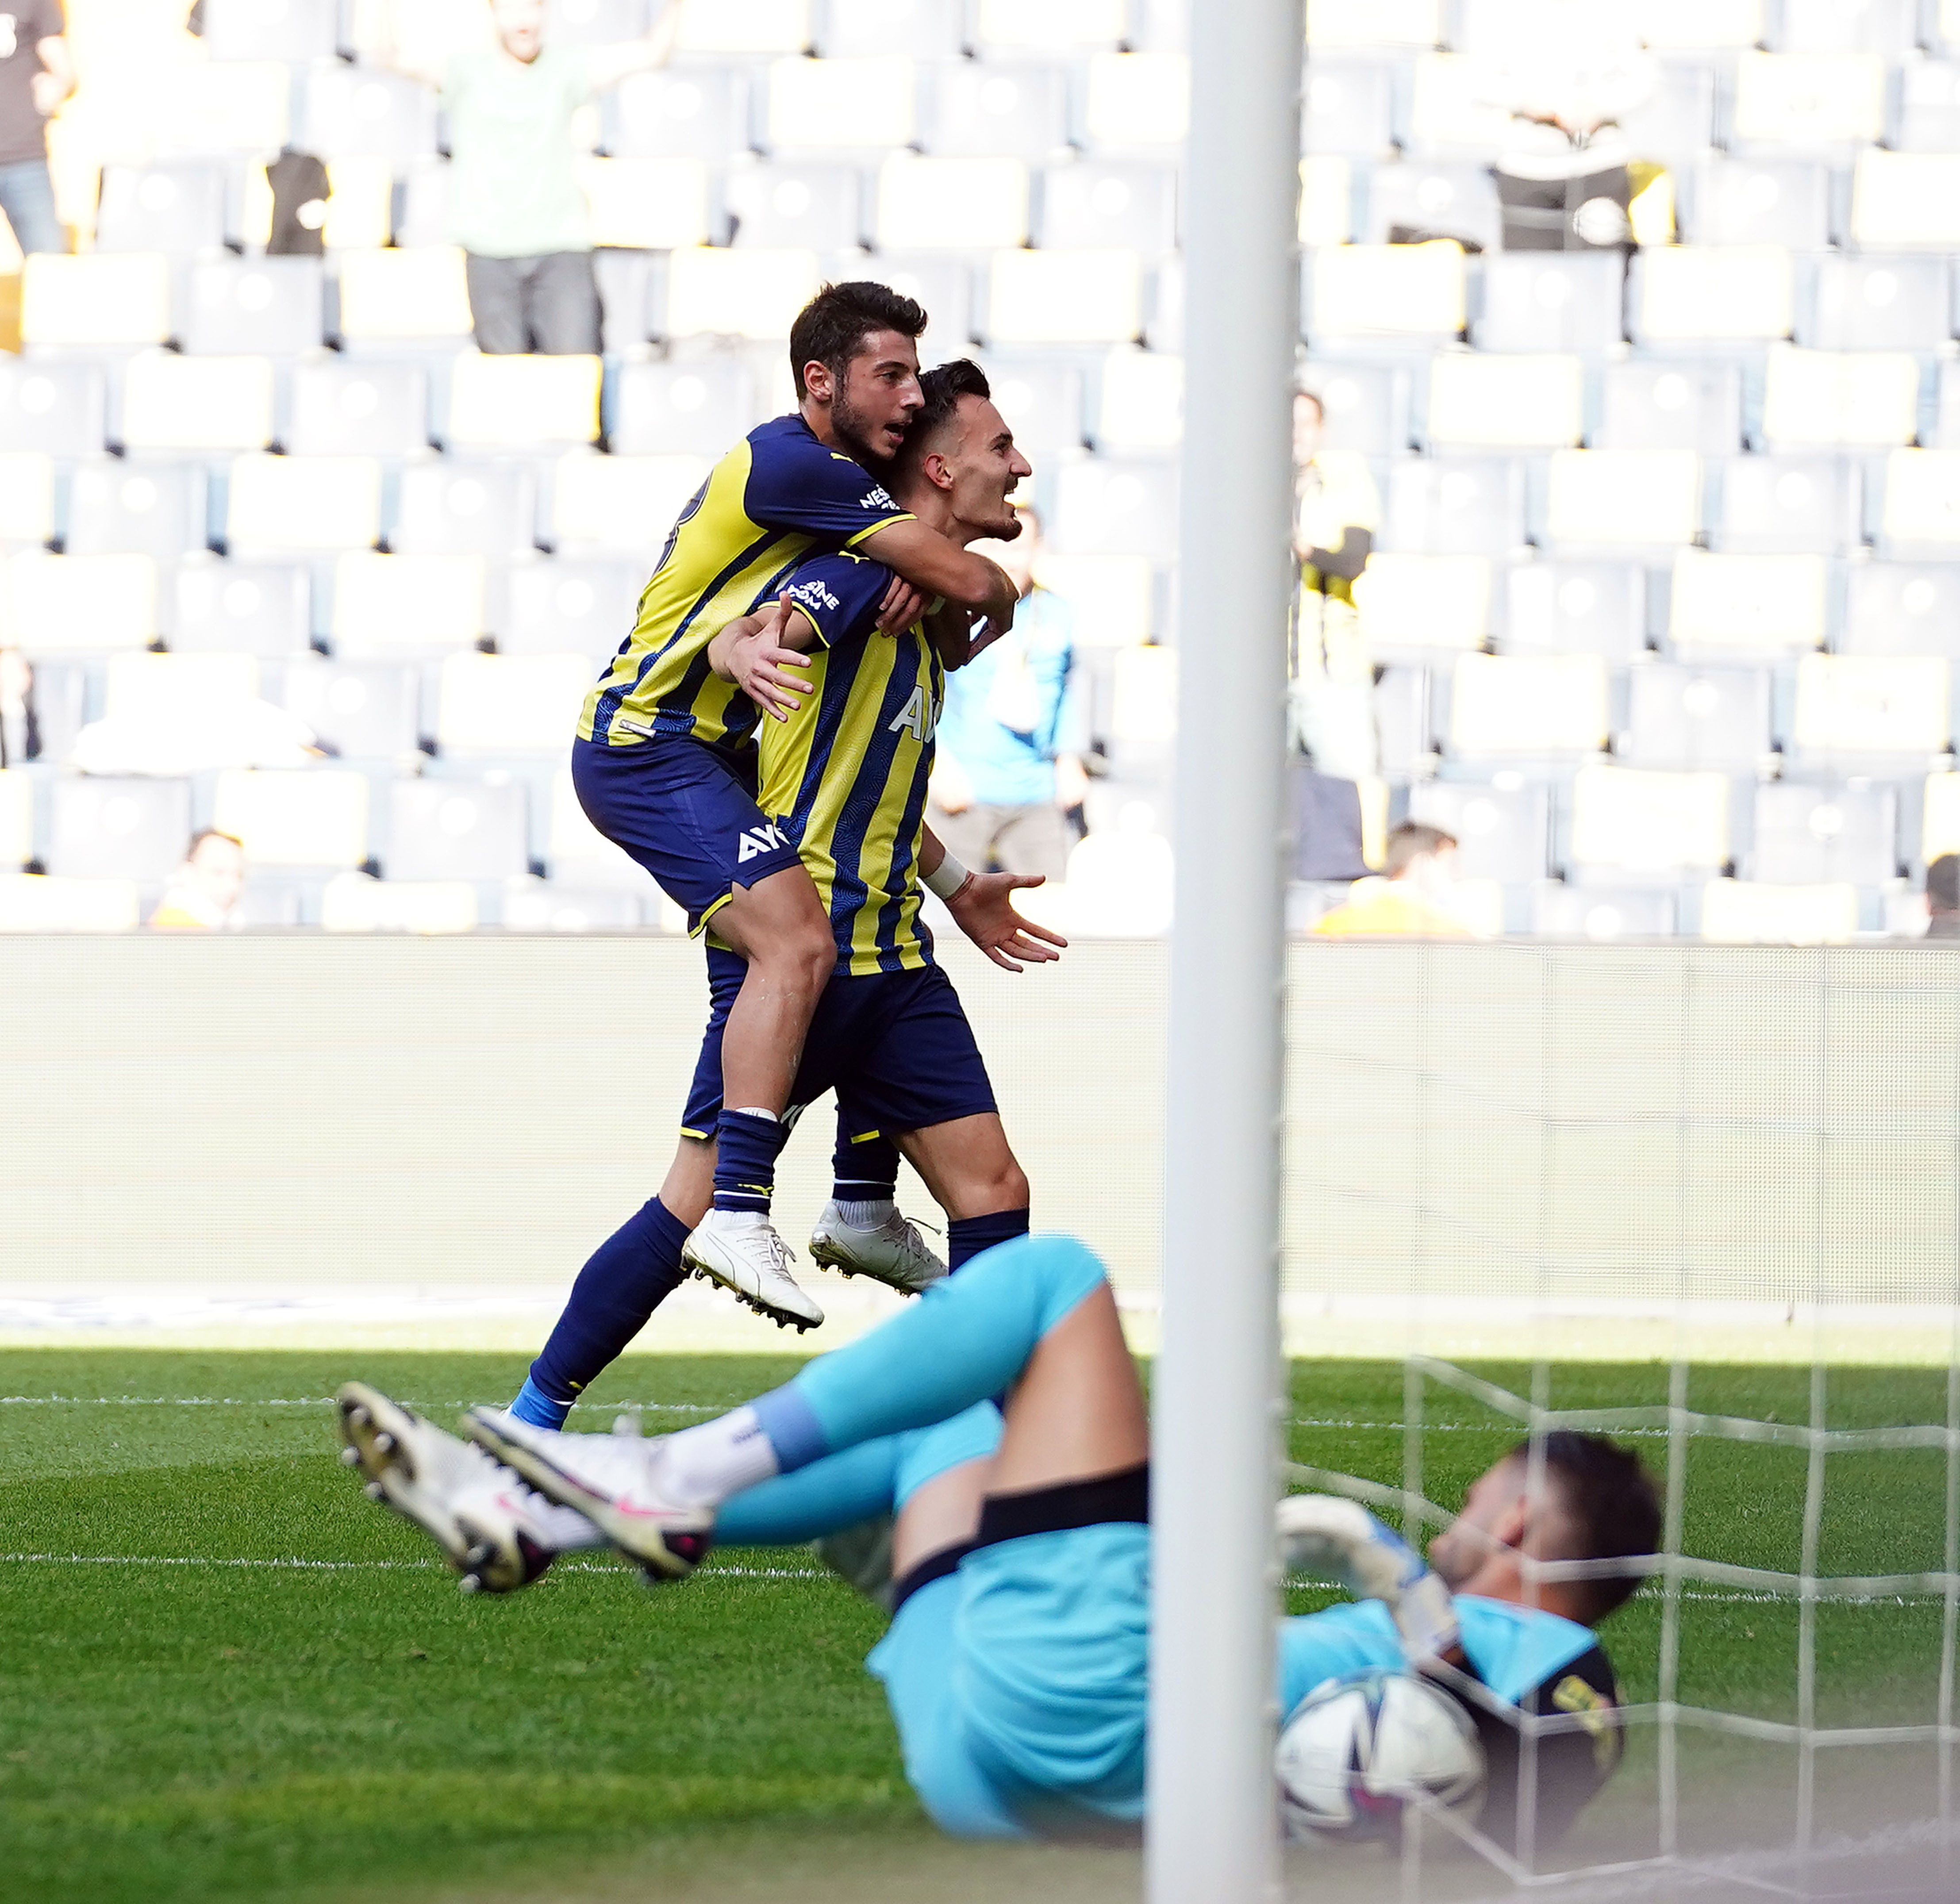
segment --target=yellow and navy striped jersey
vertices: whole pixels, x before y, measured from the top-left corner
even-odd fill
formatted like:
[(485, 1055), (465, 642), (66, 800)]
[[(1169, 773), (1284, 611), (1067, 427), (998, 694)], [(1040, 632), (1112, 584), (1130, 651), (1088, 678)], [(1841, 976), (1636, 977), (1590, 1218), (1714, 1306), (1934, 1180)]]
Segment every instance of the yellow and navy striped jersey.
[(781, 583), (809, 555), (852, 546), (879, 528), (908, 519), (877, 479), (851, 458), (821, 443), (800, 416), (792, 413), (760, 426), (722, 458), (676, 521), (640, 600), (635, 626), (585, 701), (579, 736), (625, 747), (658, 737), (691, 738), (737, 756), (749, 756), (758, 714), (746, 696), (711, 673), (706, 653), (714, 636)]
[(882, 564), (838, 552), (810, 558), (790, 578), (786, 591), (813, 624), (822, 644), (810, 657), (810, 690), (786, 723), (765, 720), (759, 729), (761, 808), (795, 844), (829, 914), (839, 951), (838, 973), (855, 976), (923, 968), (931, 963), (931, 936), (918, 920), (921, 897), (917, 866), (936, 731), (943, 704), (945, 670), (921, 623), (892, 637), (876, 632), (876, 618), (892, 574)]

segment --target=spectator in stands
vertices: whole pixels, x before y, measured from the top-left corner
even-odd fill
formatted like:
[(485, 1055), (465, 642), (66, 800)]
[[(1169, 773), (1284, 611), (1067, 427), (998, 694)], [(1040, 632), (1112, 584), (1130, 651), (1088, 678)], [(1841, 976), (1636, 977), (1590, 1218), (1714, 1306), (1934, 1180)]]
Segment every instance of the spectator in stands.
[(1013, 542), (976, 544), (976, 551), (997, 562), (1016, 583), (1021, 597), (1012, 630), (947, 679), (931, 792), (930, 823), (949, 851), (974, 869), (1061, 879), (1087, 789), (1081, 674), (1074, 666), (1072, 614), (1067, 601), (1035, 582), (1033, 571), (1040, 544), (1040, 520), (1032, 507), (1017, 508), (1022, 533)]
[(1293, 418), (1296, 495), (1294, 547), (1300, 571), (1293, 648), (1292, 707), (1296, 739), (1322, 772), (1338, 778), (1360, 780), (1375, 774), (1379, 752), (1373, 708), (1373, 669), (1354, 608), (1354, 590), (1370, 558), (1381, 511), (1379, 491), (1363, 457), (1322, 448), (1325, 408), (1319, 396), (1302, 389), (1294, 396)]
[(1316, 935), (1331, 936), (1469, 936), (1468, 930), (1451, 908), (1457, 841), (1440, 828), (1405, 822), (1390, 831), (1386, 844), (1384, 879), (1357, 881), (1346, 902), (1325, 915), (1311, 928)]
[(18, 767), (40, 757), (43, 749), (34, 702), (33, 671), (25, 656), (16, 649), (0, 647), (0, 769)]
[(1960, 857), (1949, 853), (1936, 857), (1927, 866), (1925, 893), (1928, 917), (1927, 938), (1933, 940), (1960, 939)]
[(631, 74), (664, 64), (679, 27), (682, 0), (670, 0), (645, 39), (609, 47), (548, 47), (544, 44), (545, 0), (489, 0), (495, 42), (454, 53), (443, 73), (417, 70), (402, 59), (391, 37), (380, 49), (383, 62), (441, 89), (451, 151), (450, 211), (452, 237), (463, 248), (476, 343), (485, 354), (598, 354), (601, 347), (601, 311), (591, 255), (588, 207), (575, 171), (572, 117), (591, 95)]
[(177, 869), (149, 923), (153, 928), (195, 930), (222, 930), (242, 923), (237, 911), (247, 875), (243, 844), (234, 836), (208, 828), (192, 837), (183, 863)]
[(46, 120), (75, 89), (75, 70), (67, 40), (62, 0), (11, 0), (11, 11), (0, 13), (0, 203), (23, 253), (62, 253), (68, 250), (67, 235), (58, 218), (46, 154)]

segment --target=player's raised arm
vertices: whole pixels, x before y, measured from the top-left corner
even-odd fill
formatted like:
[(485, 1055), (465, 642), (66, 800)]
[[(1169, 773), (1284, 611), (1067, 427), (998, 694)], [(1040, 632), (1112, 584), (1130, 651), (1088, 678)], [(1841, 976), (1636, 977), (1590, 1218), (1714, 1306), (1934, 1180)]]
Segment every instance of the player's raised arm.
[(1068, 946), (1066, 938), (1020, 915), (1012, 904), (1013, 892), (1045, 884), (1043, 876), (972, 873), (953, 858), (929, 828), (923, 828), (918, 866), (922, 883), (942, 899), (963, 931), (996, 965), (1015, 974), (1024, 969), (1020, 962), (1052, 962)]
[(973, 553), (912, 517), (881, 524), (860, 545), (925, 595), (942, 596), (949, 605), (984, 615), (991, 627), (1002, 631), (1011, 626), (1020, 597), (1018, 589), (1004, 570), (987, 558)]

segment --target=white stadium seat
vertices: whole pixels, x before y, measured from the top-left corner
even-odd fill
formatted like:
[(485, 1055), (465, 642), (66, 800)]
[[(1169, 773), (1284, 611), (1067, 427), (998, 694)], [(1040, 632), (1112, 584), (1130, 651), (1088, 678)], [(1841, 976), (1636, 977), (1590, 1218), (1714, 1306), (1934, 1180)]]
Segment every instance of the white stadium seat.
[(1374, 555), (1353, 588), (1355, 607), (1371, 653), (1377, 655), (1412, 650), (1475, 650), (1482, 647), (1490, 631), (1493, 583), (1491, 559), (1484, 555), (1385, 552)]
[(769, 67), (767, 80), (766, 143), (772, 150), (901, 147), (912, 145), (916, 135), (915, 68), (912, 60), (901, 56), (851, 59), (783, 58)]
[(1896, 60), (1917, 49), (1920, 0), (1783, 0), (1783, 17), (1775, 43), (1781, 50), (1812, 53), (1873, 52)]
[(1177, 246), (1176, 173), (1160, 164), (1085, 158), (1047, 167), (1042, 175), (1038, 241), (1044, 249), (1089, 250), (1130, 250), (1156, 259), (1174, 252)]
[(770, 340), (787, 339), (795, 316), (814, 294), (819, 281), (816, 254), (811, 250), (684, 248), (670, 256), (665, 335), (678, 337), (710, 334)]
[(1092, 148), (1175, 147), (1185, 139), (1188, 119), (1189, 67), (1186, 56), (1174, 52), (1097, 53), (1090, 62), (1085, 112), (1086, 127)]
[(1482, 261), (1482, 309), (1471, 326), (1471, 340), (1479, 350), (1522, 354), (1577, 352), (1589, 358), (1621, 353), (1624, 335), (1624, 276), (1623, 262), (1617, 251), (1595, 253), (1516, 252), (1488, 254)]
[(369, 780), (361, 772), (323, 770), (282, 771), (227, 770), (218, 776), (212, 825), (241, 840), (248, 862), (256, 866), (352, 868), (362, 865), (368, 857), (368, 825)]
[(405, 881), (499, 880), (528, 873), (526, 784), (515, 777), (501, 774), (479, 780), (425, 777), (397, 780), (390, 787), (388, 840), (383, 863), (390, 879)]
[(1606, 745), (1608, 725), (1608, 670), (1599, 656), (1517, 656), (1466, 654), (1456, 659), (1452, 679), (1449, 745), (1452, 753), (1468, 757), (1536, 756), (1598, 752)]
[(201, 22), (204, 46), (213, 62), (272, 61), (295, 62), (334, 56), (339, 47), (339, 24), (338, 0), (205, 0)]
[(303, 148), (330, 161), (343, 157), (374, 155), (401, 162), (437, 148), (438, 101), (434, 89), (402, 75), (374, 67), (327, 61), (313, 63), (306, 72)]
[(274, 391), (272, 364), (264, 357), (196, 357), (159, 351), (142, 352), (129, 362), (124, 380), (122, 437), (132, 450), (245, 450), (262, 449), (272, 440), (274, 427)]
[(1806, 159), (1708, 157), (1695, 167), (1685, 234), (1695, 245), (1714, 246), (1777, 245), (1799, 252), (1822, 250), (1828, 243), (1832, 205), (1831, 174), (1822, 163)]
[(1372, 160), (1387, 154), (1395, 144), (1395, 68), (1387, 61), (1322, 56), (1309, 74), (1303, 107), (1302, 143), (1309, 154), (1334, 154)]
[(477, 462), (450, 457), (409, 464), (400, 474), (395, 519), (389, 535), (389, 546), (395, 553), (477, 556), (498, 560), (527, 558), (537, 545), (537, 474), (530, 462), (515, 459)]
[(1065, 463), (1057, 472), (1048, 539), (1058, 552), (1070, 555), (1129, 555), (1160, 560), (1175, 546), (1177, 520), (1177, 466), (1175, 462), (1138, 459), (1120, 462), (1109, 459)]
[(1137, 253), (1128, 250), (1047, 251), (996, 250), (990, 265), (987, 338), (992, 343), (1115, 343), (1133, 341), (1142, 333), (1141, 264)]
[(1582, 438), (1586, 385), (1583, 364), (1577, 357), (1540, 356), (1518, 357), (1445, 351), (1431, 361), (1427, 434), (1440, 447), (1557, 448), (1577, 446)]
[(0, 363), (0, 451), (40, 453), (67, 458), (94, 456), (104, 446), (107, 380), (101, 366), (81, 363), (56, 363), (43, 359), (28, 364), (16, 360)]
[(1960, 660), (1960, 567), (1947, 562), (1904, 563), (1879, 561), (1860, 564), (1849, 571), (1844, 623), (1833, 649), (1839, 653), (1880, 656), (1936, 654)]
[(7, 625), (12, 641), (32, 656), (71, 650), (142, 649), (154, 640), (158, 629), (158, 588), (157, 563), (142, 555), (67, 555), (31, 550), (11, 557), (6, 568)]
[(375, 459), (353, 456), (300, 457), (247, 453), (233, 462), (229, 485), (228, 542), (233, 554), (332, 552), (374, 546), (380, 535), (382, 469)]
[(373, 250), (389, 246), (394, 237), (393, 214), (394, 167), (386, 157), (362, 156), (336, 158), (328, 164), (329, 191), (320, 234), (329, 250)]
[(1846, 882), (1796, 886), (1719, 879), (1706, 884), (1702, 894), (1701, 937), (1710, 942), (1744, 944), (1804, 945), (1844, 943), (1855, 936), (1858, 911), (1857, 888)]
[(873, 234), (881, 250), (1007, 249), (1026, 243), (1029, 229), (1029, 172), (1023, 161), (1009, 157), (929, 157), (901, 151), (886, 159), (878, 173)]
[(644, 891), (653, 885), (649, 876), (625, 851), (597, 831), (578, 799), (569, 768), (561, 769), (553, 778), (546, 854), (554, 880)]
[(169, 259), (161, 253), (97, 253), (74, 256), (39, 253), (26, 259), (21, 278), (21, 335), (25, 345), (111, 346), (163, 344), (172, 336)]
[(747, 148), (749, 141), (746, 76), (738, 69), (693, 67), (635, 74), (620, 83), (606, 100), (606, 148), (614, 155), (623, 157), (684, 157), (712, 164), (724, 164), (730, 152)]
[(471, 555), (386, 554), (362, 549), (342, 555), (336, 565), (331, 631), (335, 653), (346, 658), (381, 657), (426, 651), (472, 647), (485, 631), (485, 565), (482, 557)]
[(1436, 46), (1443, 35), (1443, 0), (1307, 0), (1306, 32), (1309, 47), (1318, 52), (1344, 47), (1386, 46), (1427, 48)]
[(1177, 659), (1176, 650), (1160, 645), (1139, 645), (1117, 650), (1113, 656), (1112, 711), (1110, 719), (1112, 738), (1132, 749), (1148, 750), (1167, 747), (1175, 737), (1177, 708)]
[(1690, 451), (1567, 450), (1555, 452), (1551, 461), (1547, 528), (1552, 542), (1569, 545), (1629, 546), (1683, 545), (1693, 542), (1701, 522), (1701, 459)]
[(1651, 661), (1631, 671), (1629, 679), (1628, 729), (1616, 742), (1617, 750), (1628, 764), (1673, 771), (1723, 770), (1752, 777), (1770, 760), (1772, 747), (1772, 676), (1767, 669), (1694, 668)]
[(1453, 151), (1446, 157), (1414, 157), (1402, 162), (1376, 164), (1368, 175), (1366, 212), (1360, 236), (1368, 243), (1403, 243), (1412, 232), (1461, 241), (1470, 250), (1494, 253), (1502, 243), (1503, 215), (1497, 186), (1488, 162), (1466, 161)]
[(472, 322), (463, 252), (453, 246), (433, 246), (403, 249), (346, 251), (339, 256), (340, 335), (351, 342), (462, 339), (471, 334)]
[(1416, 58), (1409, 119), (1414, 147), (1416, 151), (1491, 158), (1502, 149), (1511, 127), (1511, 114), (1494, 100), (1501, 94), (1502, 75), (1489, 60), (1456, 52), (1421, 52)]
[(1044, 548), (1037, 562), (1036, 575), (1041, 584), (1071, 603), (1074, 612), (1074, 637), (1079, 647), (1118, 647), (1148, 642), (1155, 633), (1153, 578), (1149, 559), (1138, 555), (1061, 555)]
[(231, 228), (227, 217), (227, 180), (224, 166), (211, 160), (194, 160), (103, 167), (96, 218), (96, 249), (99, 251), (161, 252), (177, 256), (221, 249)]
[(243, 564), (208, 558), (180, 564), (177, 574), (170, 638), (173, 651), (244, 652), (275, 657), (300, 654), (310, 646), (311, 628), (310, 576), (304, 564)]
[(168, 84), (158, 87), (160, 144), (169, 149), (189, 152), (277, 152), (290, 140), (293, 75), (291, 67), (275, 61), (233, 62), (215, 60), (173, 64)]
[(946, 0), (826, 0), (820, 24), (817, 49), (824, 58), (861, 56), (903, 52), (915, 58), (954, 58), (962, 54), (966, 24), (964, 6), (946, 4)]
[(39, 452), (0, 453), (0, 545), (43, 545), (52, 538), (55, 527), (55, 467), (52, 458)]
[(616, 373), (608, 428), (609, 447), (614, 454), (686, 453), (718, 457), (760, 421), (754, 379), (749, 365), (740, 354), (731, 353), (662, 361), (622, 364)]
[(1920, 858), (1924, 863), (1948, 853), (1960, 853), (1960, 773), (1948, 772), (1927, 776), (1923, 799)]
[(1797, 340), (1808, 348), (1822, 350), (1934, 352), (1951, 336), (1952, 284), (1948, 261), (1933, 256), (1876, 257), (1838, 253), (1816, 259), (1817, 278), (1810, 310), (1799, 325)]
[(976, 43), (984, 47), (1063, 52), (1112, 43), (1125, 38), (1128, 28), (1128, 0), (978, 0), (975, 18)]
[(1945, 250), (1960, 250), (1960, 154), (1893, 152), (1869, 149), (1859, 155), (1853, 180), (1850, 231), (1854, 243), (1870, 250), (1924, 246)]
[(160, 885), (182, 858), (191, 833), (191, 789), (188, 780), (80, 775), (56, 779), (50, 786), (51, 818), (46, 863), (50, 873), (65, 878), (129, 879)]
[(300, 256), (197, 261), (189, 268), (188, 302), (179, 326), (179, 342), (187, 354), (225, 355), (260, 353), (287, 357), (320, 348), (323, 339), (323, 265), (320, 259)]
[(864, 176), (858, 167), (831, 157), (817, 161), (768, 161), (742, 154), (730, 164), (724, 181), (724, 198), (732, 224), (733, 243), (745, 250), (853, 251), (864, 242), (867, 214)]
[(635, 624), (638, 601), (647, 577), (637, 563), (600, 558), (554, 558), (512, 564), (504, 578), (505, 603), (495, 631), (499, 653), (581, 654), (595, 663), (614, 653)]
[(1960, 552), (1960, 451), (1907, 449), (1894, 450), (1886, 459), (1881, 533), (1888, 554), (1908, 555), (1916, 551), (1949, 559)]
[(34, 857), (34, 780), (32, 776), (18, 769), (0, 770), (0, 871), (17, 872)]
[(1352, 167), (1346, 156), (1316, 155), (1302, 159), (1298, 239), (1302, 246), (1324, 250), (1346, 246), (1354, 236)]
[(1878, 141), (1885, 131), (1886, 76), (1885, 61), (1875, 53), (1771, 53), (1745, 52), (1739, 60), (1733, 106), (1733, 136), (1743, 144), (1779, 144), (1806, 148)]
[(258, 660), (250, 654), (124, 653), (110, 656), (107, 666), (103, 713), (106, 718), (139, 717), (161, 725), (174, 723), (214, 710), (240, 707), (257, 698), (260, 681)]
[(692, 157), (599, 157), (584, 154), (577, 162), (578, 175), (588, 202), (592, 240), (597, 246), (668, 251), (705, 244), (711, 237), (710, 176), (705, 163)]
[(1059, 67), (957, 61), (937, 64), (932, 77), (930, 110), (922, 116), (921, 145), (934, 155), (1016, 156), (1032, 161), (1045, 158), (1068, 145), (1068, 75)]
[(685, 8), (676, 43), (677, 49), (689, 52), (734, 54), (797, 53), (810, 43), (811, 27), (810, 0), (716, 0), (712, 6)]
[(1391, 466), (1382, 531), (1377, 540), (1382, 548), (1441, 554), (1480, 554), (1516, 550), (1526, 541), (1526, 472), (1521, 460), (1502, 456), (1452, 456), (1400, 460)]
[(1675, 51), (1742, 49), (1755, 47), (1764, 35), (1764, 0), (1634, 0), (1629, 14), (1638, 24), (1641, 40), (1650, 49)]
[(465, 354), (455, 360), (450, 388), (448, 433), (450, 443), (465, 449), (517, 449), (592, 442), (599, 434), (602, 361), (597, 356)]
[(140, 895), (135, 882), (126, 880), (66, 878), (18, 874), (0, 876), (0, 931), (62, 933), (134, 930), (140, 923)]
[(475, 887), (464, 881), (417, 882), (377, 880), (357, 871), (339, 874), (323, 890), (320, 923), (324, 930), (348, 932), (396, 931), (431, 935), (473, 931), (478, 922), (478, 907)]
[(1466, 281), (1464, 253), (1455, 243), (1440, 242), (1411, 246), (1348, 246), (1319, 250), (1312, 254), (1309, 267), (1311, 297), (1309, 332), (1312, 336), (1410, 341), (1453, 336), (1462, 330), (1465, 321)]
[(1646, 658), (1646, 572), (1637, 563), (1548, 561), (1514, 567), (1510, 570), (1502, 653), (1593, 653), (1621, 667)]
[(1690, 450), (1704, 455), (1734, 454), (1742, 447), (1743, 383), (1740, 367), (1732, 364), (1700, 364), (1662, 359), (1636, 361), (1605, 365), (1602, 376), (1600, 419), (1592, 447), (1605, 449)]
[(1589, 873), (1632, 876), (1672, 876), (1691, 869), (1717, 871), (1729, 862), (1729, 779), (1720, 772), (1667, 773), (1605, 766), (1580, 768), (1574, 780), (1571, 844), (1573, 860)]
[(325, 353), (296, 365), (292, 378), (290, 415), (283, 446), (289, 453), (301, 456), (358, 455), (409, 460), (428, 455), (429, 447), (429, 380), (428, 370), (414, 363), (390, 364), (347, 357), (339, 353)]
[(1923, 656), (1879, 658), (1816, 654), (1805, 656), (1798, 665), (1793, 738), (1799, 752), (1808, 755), (1936, 755), (1946, 750), (1950, 736), (1950, 664), (1943, 659)]
[(1643, 342), (1660, 344), (1765, 341), (1788, 337), (1795, 322), (1794, 271), (1790, 253), (1779, 246), (1685, 246), (1643, 250), (1637, 261), (1636, 330)]
[(692, 456), (600, 456), (571, 453), (559, 460), (553, 495), (552, 525), (557, 546), (568, 552), (657, 551), (676, 518), (708, 476), (709, 465), (705, 459)]
[(71, 486), (65, 549), (74, 555), (142, 554), (167, 561), (205, 549), (208, 542), (208, 489), (204, 466), (189, 462), (149, 462), (105, 458), (78, 466)]
[(1175, 448), (1183, 435), (1184, 361), (1181, 357), (1119, 346), (1103, 360), (1099, 418), (1094, 435), (1097, 447), (1114, 452)]
[(1684, 652), (1706, 650), (1815, 649), (1824, 640), (1829, 594), (1829, 564), (1822, 555), (1796, 553), (1780, 555), (1720, 553), (1685, 548), (1675, 557), (1669, 636), (1673, 647)]
[(1717, 549), (1745, 553), (1847, 555), (1862, 542), (1862, 467), (1855, 459), (1826, 453), (1782, 452), (1724, 459), (1719, 472), (1720, 507), (1710, 542)]
[(1911, 354), (1876, 351), (1817, 352), (1780, 344), (1770, 351), (1763, 416), (1763, 435), (1777, 447), (1838, 447), (1876, 448), (1905, 446), (1917, 431), (1920, 364)]

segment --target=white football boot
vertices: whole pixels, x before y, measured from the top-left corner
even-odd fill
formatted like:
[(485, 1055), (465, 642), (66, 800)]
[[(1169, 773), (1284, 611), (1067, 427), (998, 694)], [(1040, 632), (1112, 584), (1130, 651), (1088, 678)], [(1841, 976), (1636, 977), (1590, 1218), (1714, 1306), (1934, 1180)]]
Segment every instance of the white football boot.
[(844, 1276), (865, 1275), (904, 1294), (917, 1295), (948, 1274), (946, 1265), (924, 1241), (916, 1225), (896, 1209), (875, 1226), (860, 1227), (845, 1219), (839, 1203), (834, 1199), (826, 1203), (815, 1225), (809, 1244), (811, 1257), (817, 1263), (838, 1269)]
[(502, 1410), (479, 1407), (469, 1410), (463, 1425), (471, 1438), (552, 1501), (582, 1515), (655, 1580), (682, 1578), (695, 1569), (711, 1546), (714, 1516), (712, 1509), (679, 1503), (663, 1488), (663, 1437), (644, 1439), (633, 1435), (574, 1434), (536, 1429)]
[(682, 1265), (692, 1273), (730, 1291), (741, 1302), (781, 1327), (794, 1327), (800, 1333), (821, 1324), (824, 1318), (821, 1307), (797, 1284), (789, 1272), (793, 1255), (766, 1217), (751, 1213), (711, 1210), (686, 1241), (682, 1254)]
[(473, 1445), (444, 1432), (368, 1384), (352, 1381), (342, 1387), (338, 1397), (344, 1463), (363, 1472), (369, 1497), (412, 1520), (434, 1540), (460, 1575), (464, 1592), (506, 1593), (521, 1589), (542, 1575), (565, 1542), (552, 1539), (549, 1521), (559, 1511), (525, 1486), (517, 1475)]

